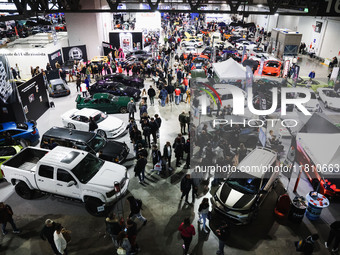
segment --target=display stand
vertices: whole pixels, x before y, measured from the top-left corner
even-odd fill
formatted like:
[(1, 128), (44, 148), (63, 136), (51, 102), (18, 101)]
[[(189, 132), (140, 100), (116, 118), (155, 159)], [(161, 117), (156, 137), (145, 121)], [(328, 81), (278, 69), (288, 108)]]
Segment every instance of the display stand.
[(311, 192), (307, 194), (306, 197), (308, 204), (306, 215), (309, 220), (315, 220), (319, 219), (323, 208), (325, 208), (329, 206), (329, 200), (323, 195), (319, 193), (315, 192)]

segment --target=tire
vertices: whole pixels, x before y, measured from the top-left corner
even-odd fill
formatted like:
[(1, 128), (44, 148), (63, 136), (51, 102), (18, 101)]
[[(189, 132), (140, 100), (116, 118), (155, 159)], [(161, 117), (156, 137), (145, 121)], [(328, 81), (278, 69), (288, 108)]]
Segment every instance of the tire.
[(127, 108), (126, 107), (122, 107), (119, 109), (120, 113), (127, 113)]
[(16, 193), (21, 197), (28, 200), (32, 199), (34, 192), (34, 190), (32, 190), (28, 187), (26, 183), (22, 181), (20, 181), (17, 185), (16, 183), (15, 189)]
[(197, 48), (199, 46), (195, 44), (194, 47)]
[(67, 128), (74, 129), (76, 129), (75, 125), (71, 123), (68, 123), (67, 126)]
[(105, 212), (106, 210), (99, 212), (97, 211), (97, 207), (102, 206), (104, 203), (100, 200), (98, 198), (88, 197), (85, 201), (85, 207), (89, 214), (93, 215), (98, 217), (105, 216), (106, 212)]
[(183, 42), (182, 47), (185, 47), (185, 44)]
[(97, 129), (97, 134), (101, 136), (106, 139), (106, 135), (105, 131), (99, 129), (98, 131)]
[(242, 50), (243, 50), (243, 47), (241, 46), (237, 49)]

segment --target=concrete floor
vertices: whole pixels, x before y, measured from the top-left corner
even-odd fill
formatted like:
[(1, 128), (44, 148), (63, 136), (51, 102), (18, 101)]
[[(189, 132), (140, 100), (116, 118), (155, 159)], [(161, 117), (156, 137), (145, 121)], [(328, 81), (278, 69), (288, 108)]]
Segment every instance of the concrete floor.
[[(218, 241), (214, 231), (221, 221), (221, 217), (215, 213), (209, 224), (211, 231), (207, 234), (202, 231), (197, 223), (197, 214), (198, 206), (203, 197), (211, 197), (215, 189), (209, 186), (209, 190), (204, 189), (202, 184), (199, 190), (200, 196), (194, 203), (193, 207), (185, 205), (180, 200), (180, 180), (186, 172), (182, 167), (176, 168), (173, 174), (158, 175), (147, 170), (146, 185), (139, 184), (133, 173), (133, 161), (128, 161), (124, 165), (128, 167), (131, 178), (129, 193), (143, 200), (144, 209), (142, 213), (148, 220), (147, 225), (143, 227), (141, 223), (137, 221), (139, 229), (137, 241), (141, 249), (140, 254), (151, 255), (161, 254), (168, 255), (182, 254), (182, 241), (178, 237), (177, 229), (184, 217), (190, 216), (197, 233), (193, 240), (190, 248), (191, 254), (200, 255), (214, 255), (218, 247)], [(47, 242), (40, 240), (39, 232), (47, 218), (53, 219), (72, 231), (72, 240), (69, 246), (69, 254), (115, 254), (112, 242), (105, 234), (104, 218), (95, 218), (87, 213), (82, 203), (73, 202), (49, 196), (43, 196), (31, 201), (25, 200), (17, 196), (12, 187), (6, 183), (0, 183), (0, 199), (12, 206), (15, 220), (22, 233), (18, 235), (10, 233), (2, 238), (0, 249), (0, 254), (12, 255), (17, 254), (53, 254)], [(283, 187), (288, 187), (287, 179), (281, 176), (282, 184), (270, 193), (262, 206), (257, 220), (247, 226), (231, 226), (231, 234), (225, 248), (225, 254), (234, 255), (250, 254), (269, 255), (280, 254), (285, 255), (296, 254), (294, 242), (316, 232), (320, 234), (320, 240), (316, 245), (316, 254), (330, 254), (323, 244), (329, 232), (328, 224), (335, 219), (340, 219), (340, 210), (338, 201), (332, 202), (331, 206), (323, 211), (320, 220), (312, 222), (305, 217), (301, 224), (295, 224), (288, 221), (280, 222), (276, 221), (273, 212), (278, 196), (284, 193)], [(163, 108), (157, 105), (148, 107), (149, 115), (159, 114), (163, 120), (159, 145), (162, 149), (166, 141), (172, 142), (180, 130), (178, 116), (183, 110), (188, 111), (190, 106), (181, 102), (180, 106), (170, 105)], [(66, 97), (53, 99), (56, 107), (49, 110), (38, 120), (38, 127), (41, 134), (53, 126), (62, 126), (60, 115), (75, 106), (76, 91), (75, 84), (71, 83), (71, 95)], [(307, 76), (311, 69), (316, 70), (317, 78), (321, 75), (325, 77), (328, 73), (327, 67), (303, 57), (301, 61), (301, 76)], [(125, 196), (123, 200), (115, 205), (114, 210), (121, 215), (127, 217), (129, 208)], [(305, 176), (302, 176), (297, 194), (304, 195), (312, 189)], [(293, 197), (292, 191), (296, 176), (294, 174), (289, 184), (288, 193)], [(114, 114), (118, 118), (127, 121), (127, 114)], [(127, 142), (133, 152), (128, 136), (118, 139)], [(339, 113), (335, 112), (329, 112), (335, 119), (339, 119)], [(146, 79), (146, 89), (152, 83), (150, 79)], [(148, 169), (152, 169), (152, 164), (148, 164)]]

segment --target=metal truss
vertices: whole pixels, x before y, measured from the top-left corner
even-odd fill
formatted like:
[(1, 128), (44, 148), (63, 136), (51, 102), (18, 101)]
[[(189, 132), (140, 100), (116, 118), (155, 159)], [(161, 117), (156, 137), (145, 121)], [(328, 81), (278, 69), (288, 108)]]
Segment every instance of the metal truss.
[[(40, 14), (56, 13), (60, 12), (67, 13), (85, 13), (106, 12), (119, 13), (142, 12), (158, 11), (172, 13), (219, 13), (238, 14), (246, 16), (249, 15), (272, 15), (276, 13), (281, 15), (304, 16), (316, 16), (320, 5), (328, 1), (326, 0), (268, 0), (264, 1), (256, 0), (106, 0), (110, 9), (86, 9), (82, 8), (80, 0), (8, 0), (8, 3), (14, 3), (17, 10), (13, 11), (4, 10), (0, 10), (0, 13), (18, 13), (18, 15), (6, 16), (1, 16), (0, 21), (20, 19), (23, 19)], [(264, 9), (257, 11), (248, 7), (255, 7), (259, 3), (263, 4)], [(138, 9), (141, 3), (150, 7), (147, 9)], [(119, 8), (121, 4), (125, 4), (127, 8)], [(308, 7), (308, 12), (303, 11)], [(223, 4), (224, 8), (220, 8)], [(28, 5), (30, 9), (28, 11)]]

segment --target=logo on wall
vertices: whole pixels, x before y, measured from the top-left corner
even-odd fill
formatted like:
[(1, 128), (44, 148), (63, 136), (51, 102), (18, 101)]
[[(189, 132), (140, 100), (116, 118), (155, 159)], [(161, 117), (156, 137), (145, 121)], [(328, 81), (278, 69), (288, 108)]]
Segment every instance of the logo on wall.
[(82, 51), (81, 49), (77, 47), (74, 47), (70, 49), (69, 54), (69, 59), (76, 60), (82, 59), (83, 55)]
[(13, 91), (12, 86), (8, 79), (7, 74), (4, 63), (0, 60), (0, 97), (3, 102), (6, 103), (7, 100), (11, 95)]

